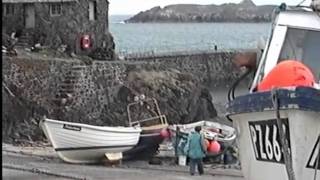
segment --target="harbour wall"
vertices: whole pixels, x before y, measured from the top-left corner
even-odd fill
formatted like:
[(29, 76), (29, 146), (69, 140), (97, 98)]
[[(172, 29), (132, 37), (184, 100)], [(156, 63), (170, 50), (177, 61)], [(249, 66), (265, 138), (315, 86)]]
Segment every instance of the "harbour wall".
[[(2, 95), (3, 99), (2, 104), (2, 136), (4, 142), (14, 142), (23, 140), (32, 141), (42, 140), (44, 136), (38, 126), (40, 119), (44, 116), (55, 119), (99, 125), (127, 125), (126, 105), (132, 101), (132, 97), (138, 94), (144, 94), (158, 99), (160, 107), (171, 123), (184, 123), (206, 119), (211, 119), (217, 116), (209, 91), (209, 87), (224, 86), (234, 81), (240, 72), (232, 63), (232, 58), (236, 52), (220, 52), (218, 53), (207, 53), (141, 57), (132, 57), (114, 61), (98, 61), (75, 59), (63, 59), (46, 57), (32, 54), (14, 57), (2, 56), (3, 78)], [(149, 83), (144, 79), (153, 78)], [(138, 75), (141, 79), (133, 78)], [(139, 85), (140, 80), (144, 82)], [(132, 72), (136, 73), (133, 77)]]

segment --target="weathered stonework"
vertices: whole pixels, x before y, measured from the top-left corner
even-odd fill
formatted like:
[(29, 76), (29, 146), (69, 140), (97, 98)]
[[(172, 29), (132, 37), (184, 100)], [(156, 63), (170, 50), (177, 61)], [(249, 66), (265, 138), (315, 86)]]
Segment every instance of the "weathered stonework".
[[(89, 4), (90, 0), (84, 0), (65, 2), (61, 2), (62, 11), (61, 15), (55, 16), (50, 16), (50, 2), (44, 1), (42, 2), (28, 3), (28, 5), (33, 5), (35, 10), (35, 27), (31, 29), (25, 29), (25, 7), (26, 3), (21, 2), (17, 0), (17, 3), (14, 3), (15, 11), (13, 15), (2, 15), (2, 31), (10, 35), (14, 31), (23, 30), (29, 34), (32, 38), (32, 44), (41, 43), (42, 45), (51, 47), (56, 49), (62, 45), (67, 45), (67, 51), (76, 53), (77, 54), (89, 55), (98, 50), (104, 50), (104, 55), (98, 59), (114, 60), (114, 50), (115, 46), (113, 38), (108, 29), (108, 8), (109, 2), (106, 0), (102, 0), (94, 1), (97, 3), (96, 10), (96, 20), (89, 20)], [(81, 41), (80, 43), (81, 37), (86, 34), (90, 35), (92, 42), (92, 48), (85, 50), (80, 47)]]
[(238, 73), (231, 63), (232, 53), (216, 53), (202, 55), (161, 57), (139, 60), (115, 61), (111, 62), (99, 61), (93, 61), (91, 65), (86, 65), (80, 60), (71, 59), (67, 60), (50, 58), (11, 57), (3, 56), (3, 86), (2, 90), (3, 96), (3, 112), (2, 117), (3, 141), (11, 142), (17, 139), (42, 140), (44, 137), (37, 124), (44, 114), (50, 118), (74, 122), (79, 122), (96, 125), (127, 125), (126, 105), (132, 101), (135, 95), (144, 94), (148, 97), (154, 97), (159, 101), (160, 109), (167, 116), (169, 123), (185, 123), (215, 118), (217, 114), (211, 96), (207, 87), (226, 83), (234, 80)]
[(207, 86), (215, 87), (221, 85), (228, 85), (232, 84), (236, 77), (238, 77), (240, 72), (233, 64), (231, 60), (235, 53), (236, 52), (216, 52), (212, 53), (206, 53), (190, 54), (178, 55), (156, 56), (139, 57), (135, 58), (134, 57), (126, 59), (129, 61), (144, 61), (145, 63), (144, 68), (149, 69), (157, 68), (161, 70), (168, 69), (176, 69), (182, 72), (187, 72), (198, 78), (201, 83)]

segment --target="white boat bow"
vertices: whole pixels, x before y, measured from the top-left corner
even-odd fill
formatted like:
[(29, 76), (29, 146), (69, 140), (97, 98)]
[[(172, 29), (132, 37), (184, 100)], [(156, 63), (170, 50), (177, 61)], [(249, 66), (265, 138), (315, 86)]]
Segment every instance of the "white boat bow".
[(137, 127), (116, 127), (98, 126), (54, 120), (46, 118), (40, 121), (40, 126), (46, 136), (50, 141), (60, 158), (67, 162), (76, 163), (93, 163), (98, 162), (103, 160), (105, 153), (121, 153), (130, 149), (134, 147), (138, 142), (140, 136), (141, 128)]

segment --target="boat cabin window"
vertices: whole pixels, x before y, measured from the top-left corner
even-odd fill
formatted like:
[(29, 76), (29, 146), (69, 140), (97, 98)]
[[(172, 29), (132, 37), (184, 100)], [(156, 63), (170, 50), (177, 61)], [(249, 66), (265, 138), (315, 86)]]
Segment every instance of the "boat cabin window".
[(284, 43), (279, 57), (279, 62), (283, 60), (296, 60), (301, 61), (309, 67), (313, 72), (318, 82), (320, 79), (320, 31), (291, 28), (288, 28), (288, 29)]

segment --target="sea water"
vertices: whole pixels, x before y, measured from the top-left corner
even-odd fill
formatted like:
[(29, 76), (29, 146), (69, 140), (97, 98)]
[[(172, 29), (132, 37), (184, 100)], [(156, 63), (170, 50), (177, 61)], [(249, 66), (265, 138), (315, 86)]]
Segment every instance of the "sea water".
[(114, 39), (116, 46), (116, 51), (119, 53), (149, 53), (151, 52), (157, 54), (161, 53), (184, 52), (215, 51), (216, 48), (219, 51), (241, 49), (253, 49), (257, 47), (258, 41), (262, 39), (266, 40), (271, 30), (271, 23), (227, 23), (229, 22), (221, 23), (131, 23), (125, 24), (123, 21), (131, 16), (111, 16), (110, 19), (109, 27)]

